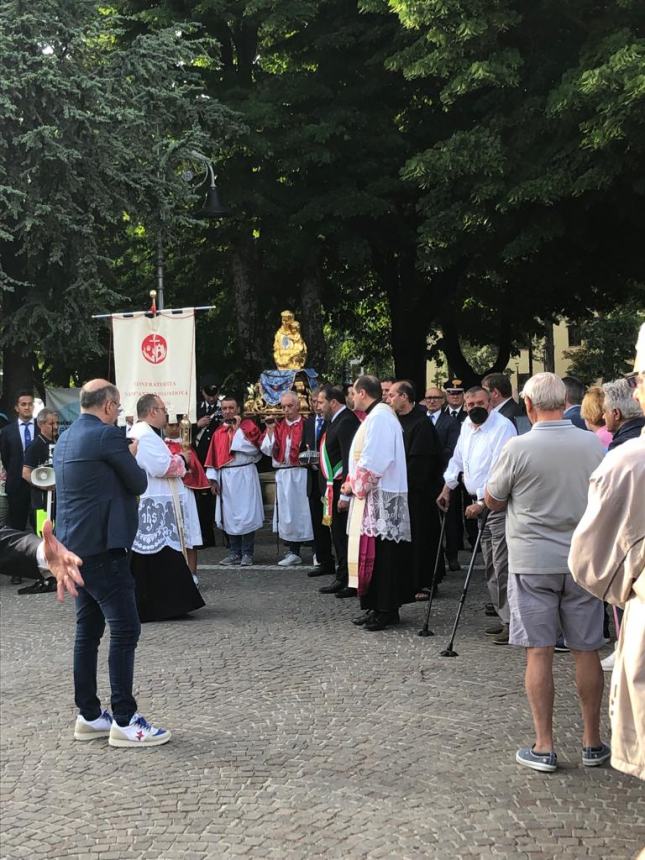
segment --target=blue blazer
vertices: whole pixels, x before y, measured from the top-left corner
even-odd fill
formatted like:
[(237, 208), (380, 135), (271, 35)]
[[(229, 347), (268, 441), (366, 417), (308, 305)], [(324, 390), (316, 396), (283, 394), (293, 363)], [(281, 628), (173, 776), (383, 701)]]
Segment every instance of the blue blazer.
[(563, 413), (563, 418), (568, 419), (577, 427), (583, 430), (588, 430), (584, 420), (581, 416), (581, 405), (572, 405)]
[(98, 417), (84, 412), (60, 437), (56, 445), (53, 461), (56, 479), (56, 498), (57, 502), (56, 533), (59, 540), (68, 548), (83, 558), (119, 548), (130, 549), (138, 527), (137, 496), (144, 492), (147, 486), (146, 472), (138, 466), (134, 457), (129, 453), (127, 440), (121, 430), (112, 425), (104, 424)]

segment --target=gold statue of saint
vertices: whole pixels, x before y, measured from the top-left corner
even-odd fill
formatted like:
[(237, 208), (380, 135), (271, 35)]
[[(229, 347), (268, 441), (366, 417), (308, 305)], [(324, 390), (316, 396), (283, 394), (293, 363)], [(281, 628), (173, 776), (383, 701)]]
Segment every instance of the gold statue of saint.
[(307, 346), (300, 333), (300, 325), (295, 319), (293, 312), (286, 310), (281, 313), (281, 326), (276, 333), (274, 339), (274, 359), (277, 370), (300, 370), (305, 367), (307, 356)]

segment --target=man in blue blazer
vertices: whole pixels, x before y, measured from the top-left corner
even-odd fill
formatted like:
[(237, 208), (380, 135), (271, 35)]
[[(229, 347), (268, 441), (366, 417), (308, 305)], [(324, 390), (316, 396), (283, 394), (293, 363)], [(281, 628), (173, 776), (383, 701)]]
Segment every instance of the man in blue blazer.
[[(122, 432), (114, 426), (121, 407), (118, 389), (106, 380), (96, 379), (85, 384), (81, 390), (81, 415), (59, 438), (54, 454), (57, 496), (57, 536), (68, 549), (82, 558), (84, 586), (76, 598), (76, 635), (74, 653), (75, 700), (79, 711), (73, 736), (80, 741), (108, 736), (111, 746), (143, 747), (162, 744), (170, 739), (170, 732), (153, 727), (138, 712), (132, 691), (135, 651), (140, 632), (133, 577), (130, 570), (129, 553), (138, 527), (137, 498), (147, 487), (147, 474), (135, 463), (136, 441), (130, 444)], [(97, 655), (106, 620), (110, 627), (109, 669), (113, 715), (102, 709), (97, 693)]]
[(581, 404), (586, 390), (584, 384), (576, 378), (571, 376), (565, 376), (562, 380), (565, 385), (566, 391), (565, 410), (562, 418), (568, 419), (577, 427), (584, 430), (588, 429), (581, 415)]

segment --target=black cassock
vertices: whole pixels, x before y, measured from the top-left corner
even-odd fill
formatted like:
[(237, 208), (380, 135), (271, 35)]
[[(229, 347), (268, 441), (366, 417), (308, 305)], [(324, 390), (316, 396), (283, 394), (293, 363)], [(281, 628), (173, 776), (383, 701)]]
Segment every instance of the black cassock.
[[(425, 409), (418, 405), (409, 413), (398, 416), (403, 430), (408, 482), (408, 499), (412, 541), (410, 547), (410, 561), (416, 591), (430, 586), (440, 535), (440, 519), (436, 499), (443, 487), (443, 476), (444, 452), (437, 432)], [(441, 581), (445, 573), (443, 553), (440, 553), (437, 582)]]

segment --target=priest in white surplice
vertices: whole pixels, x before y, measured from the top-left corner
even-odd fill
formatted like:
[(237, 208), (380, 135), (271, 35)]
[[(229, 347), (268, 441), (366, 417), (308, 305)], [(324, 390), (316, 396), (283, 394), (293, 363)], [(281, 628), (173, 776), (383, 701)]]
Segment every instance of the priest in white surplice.
[(286, 542), (288, 551), (282, 560), (277, 563), (281, 566), (288, 567), (301, 564), (300, 549), (301, 543), (313, 540), (313, 530), (307, 492), (307, 469), (299, 465), (298, 457), (302, 446), (304, 422), (299, 412), (299, 402), (297, 394), (291, 390), (282, 394), (280, 401), (285, 417), (276, 426), (269, 417), (266, 421), (266, 430), (261, 442), (261, 451), (272, 458), (272, 464), (276, 471), (276, 500), (273, 516), (273, 531), (278, 532), (280, 539)]
[(216, 525), (228, 535), (230, 544), (230, 553), (220, 564), (251, 566), (253, 561), (255, 531), (263, 526), (264, 515), (259, 478), (256, 464), (261, 458), (259, 447), (261, 433), (253, 420), (241, 418), (240, 406), (235, 398), (225, 397), (221, 404), (223, 422), (213, 434), (205, 462), (206, 474), (217, 497), (215, 517)]
[(399, 622), (399, 606), (414, 601), (415, 587), (411, 558), (411, 535), (409, 515), (406, 459), (401, 425), (391, 407), (381, 402), (381, 385), (376, 377), (365, 375), (358, 378), (354, 384), (354, 406), (368, 415), (355, 434), (349, 456), (349, 476), (341, 490), (342, 495), (352, 495), (348, 526), (349, 538), (348, 552), (349, 586), (357, 588), (364, 614), (352, 621), (372, 633)]
[(202, 538), (194, 497), (186, 488), (181, 480), (186, 472), (186, 463), (181, 454), (171, 454), (160, 435), (168, 419), (163, 401), (153, 393), (141, 397), (137, 403), (138, 422), (133, 426), (130, 436), (138, 440), (137, 464), (147, 472), (148, 485), (139, 502), (139, 527), (133, 544), (132, 569), (135, 580), (137, 603), (141, 621), (156, 621), (183, 615), (204, 605), (187, 562), (187, 549), (201, 545)]

